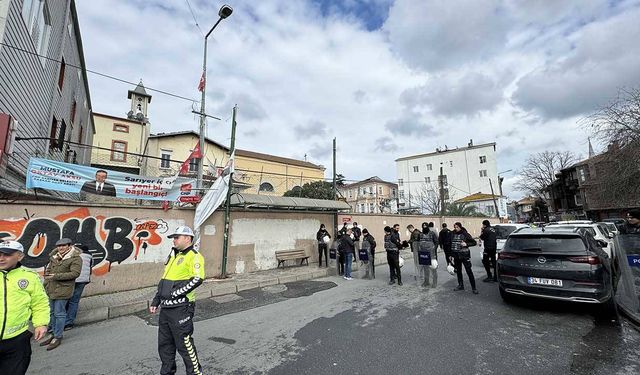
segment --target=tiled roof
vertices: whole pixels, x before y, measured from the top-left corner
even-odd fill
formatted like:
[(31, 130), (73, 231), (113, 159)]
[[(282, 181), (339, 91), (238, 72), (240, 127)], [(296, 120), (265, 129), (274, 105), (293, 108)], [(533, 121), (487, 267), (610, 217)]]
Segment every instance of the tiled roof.
[(490, 194), (480, 193), (475, 193), (457, 200), (454, 202), (467, 202), (482, 201), (487, 200), (498, 199), (501, 197), (499, 196)]

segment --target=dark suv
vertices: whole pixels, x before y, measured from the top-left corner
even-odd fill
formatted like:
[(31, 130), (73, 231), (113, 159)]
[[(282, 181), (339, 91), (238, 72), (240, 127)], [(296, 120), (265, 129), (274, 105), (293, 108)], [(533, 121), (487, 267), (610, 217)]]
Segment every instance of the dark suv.
[(511, 234), (506, 242), (504, 247), (498, 254), (497, 266), (500, 292), (503, 299), (508, 302), (515, 296), (533, 297), (603, 305), (607, 309), (613, 304), (611, 261), (600, 245), (589, 232), (578, 228), (573, 229), (523, 228)]

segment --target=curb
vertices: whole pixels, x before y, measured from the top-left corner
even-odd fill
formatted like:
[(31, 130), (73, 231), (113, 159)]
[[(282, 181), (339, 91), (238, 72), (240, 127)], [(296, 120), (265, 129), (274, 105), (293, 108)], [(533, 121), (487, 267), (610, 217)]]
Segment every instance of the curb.
[[(242, 291), (303, 280), (308, 280), (330, 276), (328, 270), (323, 270), (314, 270), (308, 273), (297, 275), (290, 275), (266, 279), (259, 281), (243, 281), (236, 284), (224, 285), (218, 285), (210, 290), (201, 292), (197, 294), (197, 298), (209, 298), (236, 293)], [(84, 325), (98, 322), (134, 314), (138, 312), (147, 310), (152, 300), (145, 300), (111, 306), (107, 306), (79, 311), (76, 321), (76, 325)]]

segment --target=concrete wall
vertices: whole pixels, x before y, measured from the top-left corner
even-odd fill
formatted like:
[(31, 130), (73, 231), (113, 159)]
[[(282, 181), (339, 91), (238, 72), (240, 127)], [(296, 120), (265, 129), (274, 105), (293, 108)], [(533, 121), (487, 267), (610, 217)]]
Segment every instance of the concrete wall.
[[(260, 212), (234, 211), (231, 215), (231, 227), (228, 255), (227, 272), (234, 273), (241, 273), (274, 268), (278, 265), (275, 259), (275, 251), (284, 250), (304, 249), (311, 257), (309, 262), (317, 262), (317, 250), (316, 233), (322, 223), (328, 228), (332, 228), (333, 215), (328, 213), (271, 212), (267, 211)], [(221, 230), (216, 230), (216, 236), (210, 239), (204, 236), (205, 247), (209, 239), (214, 244), (222, 244), (223, 215), (217, 212), (206, 224), (204, 230), (206, 235), (206, 225), (212, 223)], [(221, 263), (222, 251), (221, 246), (213, 246), (218, 268)]]
[(171, 250), (172, 241), (167, 238), (167, 232), (179, 225), (192, 225), (193, 211), (183, 210), (172, 210), (165, 213), (160, 209), (138, 207), (132, 208), (100, 206), (80, 206), (24, 203), (22, 204), (4, 204), (0, 220), (0, 233), (8, 234), (10, 238), (19, 241), (25, 248), (26, 254), (22, 264), (41, 273), (48, 261), (49, 255), (58, 239), (65, 237), (88, 245), (94, 260), (92, 282), (86, 289), (87, 295), (134, 289), (154, 285), (162, 273), (164, 262)]
[[(180, 225), (192, 225), (194, 211), (190, 209), (173, 209), (166, 212), (158, 208), (97, 205), (62, 205), (42, 203), (21, 203), (17, 204), (4, 204), (0, 220), (0, 233), (22, 243), (26, 250), (24, 265), (37, 271), (42, 272), (56, 241), (64, 236), (88, 245), (94, 260), (92, 282), (86, 288), (86, 295), (100, 294), (134, 289), (156, 285), (161, 276), (165, 261), (171, 250), (172, 242), (166, 235)], [(317, 262), (317, 250), (316, 233), (321, 223), (331, 228), (333, 224), (333, 214), (283, 211), (257, 211), (233, 210), (231, 216), (227, 268), (227, 274), (238, 274), (276, 268), (275, 252), (279, 250), (303, 249), (311, 257), (309, 262)], [(205, 273), (208, 278), (221, 274), (223, 235), (223, 211), (218, 211), (211, 216), (201, 229), (200, 253), (205, 257)], [(361, 228), (368, 228), (380, 243), (379, 251), (382, 251), (383, 226), (399, 223), (402, 229), (401, 234), (402, 239), (407, 239), (406, 226), (410, 223), (419, 226), (422, 221), (434, 221), (439, 228), (440, 224), (438, 217), (357, 214), (359, 215), (339, 215), (339, 227), (345, 219), (350, 223), (357, 222)], [(474, 236), (478, 236), (482, 218), (447, 218), (446, 222), (452, 227), (454, 221), (460, 221)]]
[[(178, 225), (192, 225), (194, 211), (175, 209), (165, 212), (158, 208), (93, 205), (64, 206), (40, 203), (23, 203), (19, 204), (4, 204), (0, 220), (0, 233), (22, 243), (26, 250), (24, 265), (37, 271), (42, 272), (56, 241), (64, 236), (88, 245), (94, 259), (92, 282), (86, 289), (86, 295), (100, 294), (152, 286), (156, 284), (161, 276), (165, 261), (171, 250), (172, 242), (165, 236)], [(310, 262), (317, 261), (315, 235), (321, 223), (331, 228), (333, 220), (332, 214), (287, 212), (260, 212), (232, 211), (227, 273), (241, 273), (276, 268), (275, 251), (281, 250), (304, 249), (311, 257)], [(200, 251), (205, 259), (205, 272), (208, 278), (219, 275), (221, 271), (223, 236), (223, 212), (218, 211), (203, 225)]]

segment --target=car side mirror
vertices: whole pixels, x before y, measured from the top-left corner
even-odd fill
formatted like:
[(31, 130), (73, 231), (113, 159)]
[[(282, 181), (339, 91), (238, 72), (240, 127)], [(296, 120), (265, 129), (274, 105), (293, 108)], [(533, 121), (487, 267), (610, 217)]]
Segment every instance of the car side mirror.
[(606, 241), (602, 240), (598, 240), (596, 241), (600, 244), (601, 248), (602, 246), (603, 248), (608, 246), (608, 243)]
[(611, 240), (612, 239), (615, 237), (615, 233), (609, 233), (608, 236)]

